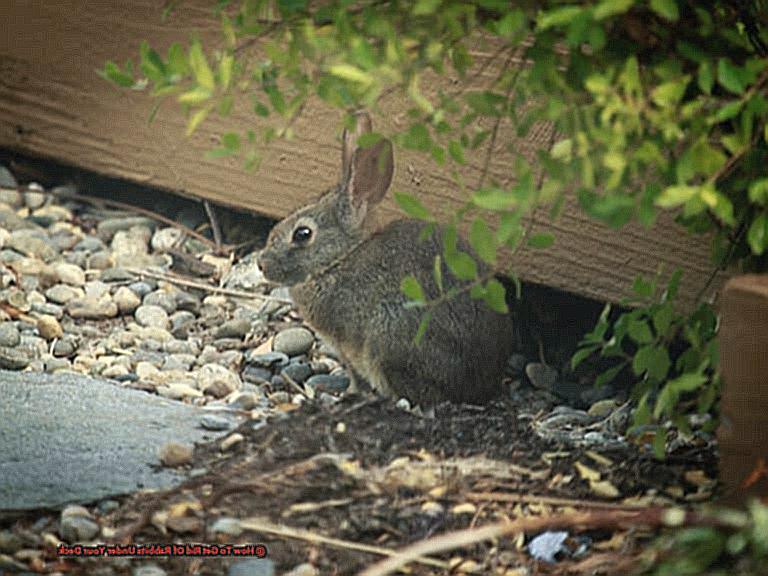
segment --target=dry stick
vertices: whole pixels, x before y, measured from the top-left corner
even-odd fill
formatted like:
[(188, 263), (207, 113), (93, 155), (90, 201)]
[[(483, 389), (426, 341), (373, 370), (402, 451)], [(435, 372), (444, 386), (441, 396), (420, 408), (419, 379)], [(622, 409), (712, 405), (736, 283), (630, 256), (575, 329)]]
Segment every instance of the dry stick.
[[(83, 194), (79, 192), (65, 195), (63, 198), (82, 201), (88, 203), (97, 205), (99, 204), (137, 213), (173, 227), (179, 229), (203, 243), (212, 249), (216, 249), (216, 245), (209, 239), (184, 225), (164, 216), (147, 209), (118, 201), (105, 199)], [(228, 251), (229, 246), (222, 247)]]
[(213, 208), (206, 198), (203, 201), (203, 205), (210, 224), (215, 245), (215, 249), (217, 254), (221, 253), (222, 245), (223, 246), (221, 229)]
[(540, 496), (524, 494), (510, 493), (482, 492), (471, 492), (462, 495), (462, 499), (490, 502), (525, 503), (526, 504), (543, 504), (560, 507), (587, 508), (613, 510), (635, 511), (648, 508), (649, 507), (641, 504), (621, 504), (610, 502), (590, 500), (584, 500), (556, 497)]
[(206, 284), (189, 279), (173, 275), (133, 268), (125, 268), (126, 271), (139, 276), (143, 276), (166, 281), (170, 283), (228, 296), (254, 300), (270, 301), (282, 304), (293, 304), (289, 300), (267, 295), (256, 294), (238, 290), (222, 288)]
[(558, 528), (595, 529), (612, 529), (645, 526), (651, 527), (694, 524), (699, 525), (725, 525), (714, 518), (707, 518), (695, 513), (677, 509), (655, 507), (633, 512), (621, 511), (601, 511), (572, 513), (553, 516), (530, 518), (521, 518), (512, 522), (501, 522), (478, 528), (463, 529), (418, 542), (402, 549), (399, 553), (360, 572), (358, 576), (386, 576), (425, 555), (440, 553), (513, 534), (538, 532)]
[[(256, 518), (241, 520), (239, 524), (243, 529), (252, 531), (301, 540), (315, 544), (320, 544), (382, 556), (393, 556), (396, 552), (386, 548), (370, 545), (324, 536), (310, 531), (266, 522)], [(446, 562), (421, 556), (413, 560), (418, 563), (447, 571), (451, 566)]]

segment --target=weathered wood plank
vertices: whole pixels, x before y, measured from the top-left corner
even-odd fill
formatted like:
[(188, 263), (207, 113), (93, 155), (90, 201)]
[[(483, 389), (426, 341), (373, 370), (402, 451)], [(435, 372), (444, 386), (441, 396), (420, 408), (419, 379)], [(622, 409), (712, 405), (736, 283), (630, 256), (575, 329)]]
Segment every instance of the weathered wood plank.
[[(209, 17), (211, 2), (188, 0), (182, 3), (178, 14), (161, 23), (162, 4), (153, 0), (81, 2), (74, 0), (6, 0), (0, 4), (0, 21), (4, 22), (0, 43), (0, 147), (78, 165), (95, 171), (279, 217), (315, 196), (335, 182), (339, 165), (338, 113), (313, 103), (295, 125), (296, 140), (275, 143), (256, 174), (245, 173), (235, 159), (206, 160), (203, 153), (215, 143), (215, 135), (256, 122), (247, 109), (236, 109), (231, 117), (207, 122), (193, 138), (184, 138), (185, 118), (177, 106), (164, 105), (151, 125), (146, 122), (152, 104), (145, 95), (117, 89), (94, 74), (109, 59), (121, 62), (136, 56), (142, 38), (164, 51), (172, 41), (185, 41), (191, 31), (213, 44), (218, 40), (217, 22)], [(615, 233), (588, 219), (570, 200), (561, 219), (550, 227), (557, 233), (557, 245), (545, 251), (523, 250), (512, 259), (520, 277), (605, 300), (617, 301), (626, 293), (636, 273), (653, 275), (661, 262), (668, 274), (678, 265), (686, 271), (681, 288), (682, 304), (690, 306), (711, 272), (706, 239), (689, 238), (666, 217), (651, 232), (632, 226)], [(448, 177), (424, 159), (398, 152), (394, 189), (416, 192), (434, 209), (455, 207), (461, 196)], [(500, 132), (489, 175), (503, 184), (513, 179), (506, 146), (511, 142), (530, 157), (536, 144), (548, 140), (545, 127), (534, 141), (515, 141), (509, 128)], [(383, 131), (405, 125), (404, 109), (394, 99), (384, 104)], [(484, 158), (473, 158), (464, 175), (470, 186), (478, 181)], [(479, 62), (493, 54), (492, 47), (479, 45), (474, 50)], [(396, 213), (390, 198), (385, 211), (390, 218)], [(477, 78), (479, 86), (492, 75), (492, 69)], [(711, 289), (722, 285), (719, 277)]]
[(718, 430), (720, 453), (720, 475), (725, 497), (741, 501), (768, 496), (768, 428), (766, 424), (766, 412), (768, 408), (768, 302), (768, 275), (747, 275), (735, 278), (728, 282), (724, 290), (722, 305), (722, 322), (720, 336), (720, 368), (724, 383), (721, 404), (721, 424)]

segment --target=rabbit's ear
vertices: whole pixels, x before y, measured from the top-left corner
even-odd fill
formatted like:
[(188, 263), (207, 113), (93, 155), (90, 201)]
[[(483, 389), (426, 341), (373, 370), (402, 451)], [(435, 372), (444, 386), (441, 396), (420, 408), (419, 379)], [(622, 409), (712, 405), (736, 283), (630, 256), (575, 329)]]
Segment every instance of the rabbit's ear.
[(385, 195), (392, 181), (394, 165), (392, 144), (389, 140), (383, 139), (369, 147), (356, 149), (352, 157), (346, 185), (342, 187), (342, 194), (346, 196), (346, 203), (349, 210), (348, 215), (348, 224), (355, 227), (360, 225), (370, 209), (381, 201)]
[(357, 146), (357, 142), (360, 136), (372, 132), (372, 122), (370, 117), (365, 111), (360, 111), (354, 114), (355, 122), (355, 128), (351, 131), (345, 129), (343, 135), (342, 158), (342, 179), (345, 180), (348, 178), (353, 156)]

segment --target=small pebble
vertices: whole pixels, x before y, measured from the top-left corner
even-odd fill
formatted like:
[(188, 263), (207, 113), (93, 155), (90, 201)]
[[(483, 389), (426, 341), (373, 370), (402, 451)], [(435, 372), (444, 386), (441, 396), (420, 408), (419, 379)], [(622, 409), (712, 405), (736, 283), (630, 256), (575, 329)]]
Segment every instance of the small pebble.
[(255, 366), (266, 368), (281, 368), (285, 366), (289, 363), (289, 357), (285, 353), (279, 352), (270, 352), (257, 354), (253, 354), (251, 350), (246, 358), (246, 362)]
[(246, 365), (242, 373), (243, 380), (257, 384), (263, 384), (269, 382), (272, 376), (272, 372), (268, 369), (257, 366), (250, 365)]
[(53, 351), (54, 356), (61, 357), (69, 357), (74, 355), (78, 347), (78, 343), (76, 337), (72, 335), (65, 335), (54, 344)]
[(168, 574), (164, 569), (157, 565), (152, 563), (145, 563), (134, 567), (131, 573), (131, 576), (165, 576)]
[(318, 374), (311, 377), (306, 381), (305, 386), (312, 388), (317, 392), (341, 393), (347, 390), (350, 384), (349, 376), (325, 374)]
[(198, 370), (196, 378), (198, 389), (209, 395), (213, 396), (217, 398), (221, 398), (241, 388), (242, 383), (238, 375), (218, 364), (209, 363), (203, 366)]
[(307, 353), (314, 343), (314, 336), (308, 329), (301, 327), (289, 328), (278, 333), (274, 338), (272, 347), (274, 352), (283, 353), (289, 356), (295, 356)]
[(259, 404), (260, 396), (253, 392), (241, 392), (232, 397), (228, 403), (228, 407), (237, 410), (252, 410)]
[(220, 339), (223, 338), (230, 338), (241, 339), (247, 335), (251, 328), (250, 322), (244, 319), (234, 319), (225, 322), (216, 330), (215, 337)]
[(41, 337), (47, 340), (52, 340), (55, 338), (61, 338), (64, 333), (63, 328), (55, 317), (46, 315), (42, 315), (37, 320), (37, 328)]
[(243, 533), (243, 529), (239, 519), (230, 517), (218, 518), (210, 527), (210, 531), (213, 533), (218, 533), (236, 537)]
[(192, 446), (176, 442), (169, 442), (162, 447), (160, 451), (160, 461), (167, 467), (177, 467), (191, 462), (192, 460), (194, 450)]
[(141, 281), (133, 282), (127, 287), (132, 291), (140, 298), (142, 298), (154, 290), (155, 290), (156, 286), (146, 281)]
[(64, 541), (71, 543), (91, 540), (97, 536), (100, 530), (99, 526), (92, 518), (91, 514), (83, 506), (74, 505), (65, 507), (60, 516), (60, 523), (59, 534)]
[(137, 308), (134, 315), (138, 324), (147, 327), (154, 327), (168, 329), (170, 325), (168, 314), (164, 309), (156, 305), (145, 305), (143, 304)]
[(167, 385), (158, 387), (157, 391), (160, 396), (176, 400), (182, 400), (186, 398), (198, 398), (203, 397), (203, 393), (188, 384), (174, 382)]
[(0, 346), (5, 347), (15, 347), (20, 343), (21, 339), (19, 330), (13, 322), (2, 322), (0, 325)]
[(229, 567), (227, 571), (227, 576), (275, 576), (275, 567), (273, 562), (268, 558), (250, 558), (248, 559), (242, 559), (234, 561)]
[(70, 301), (75, 299), (84, 297), (84, 291), (78, 288), (62, 284), (58, 284), (48, 288), (45, 292), (45, 296), (48, 300), (57, 304), (66, 304)]
[(149, 305), (158, 306), (164, 310), (169, 315), (177, 311), (177, 302), (173, 294), (163, 290), (156, 290), (144, 296), (142, 303), (145, 305)]
[(319, 576), (320, 572), (316, 567), (311, 564), (307, 563), (303, 563), (293, 568), (290, 572), (285, 573), (283, 576)]
[(289, 377), (290, 379), (299, 384), (304, 383), (313, 373), (310, 365), (304, 362), (292, 362), (281, 370), (281, 375)]
[(126, 286), (120, 286), (113, 296), (113, 300), (117, 306), (120, 314), (132, 314), (141, 303), (141, 300), (135, 292)]
[(525, 368), (526, 375), (533, 386), (540, 389), (553, 392), (559, 376), (557, 369), (542, 363), (529, 363)]
[(218, 431), (228, 430), (232, 428), (234, 424), (233, 421), (226, 417), (213, 414), (206, 414), (201, 419), (201, 426), (207, 430)]
[(23, 193), (24, 202), (28, 208), (33, 210), (42, 207), (46, 200), (47, 195), (39, 184), (31, 183), (27, 186), (28, 190)]
[(0, 346), (0, 368), (11, 370), (21, 370), (27, 367), (30, 363), (30, 359), (27, 354), (17, 348)]
[(55, 275), (60, 283), (75, 286), (83, 286), (85, 283), (85, 272), (79, 267), (73, 264), (61, 262), (54, 265), (53, 268)]
[(72, 318), (79, 319), (83, 319), (98, 320), (117, 316), (118, 312), (117, 306), (108, 295), (98, 298), (93, 298), (87, 297), (70, 300), (66, 305), (66, 311)]
[(222, 451), (229, 451), (237, 445), (244, 441), (244, 436), (239, 433), (233, 433), (220, 442), (220, 447)]
[(606, 400), (601, 400), (592, 404), (588, 410), (588, 414), (591, 416), (601, 418), (607, 416), (617, 408), (618, 408), (619, 404), (615, 399), (604, 399)]

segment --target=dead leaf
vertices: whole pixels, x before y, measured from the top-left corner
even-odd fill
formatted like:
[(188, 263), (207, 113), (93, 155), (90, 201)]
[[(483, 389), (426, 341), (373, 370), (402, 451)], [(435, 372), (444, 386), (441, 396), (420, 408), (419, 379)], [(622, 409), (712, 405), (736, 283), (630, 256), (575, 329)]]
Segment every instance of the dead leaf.
[(599, 465), (607, 468), (613, 466), (613, 461), (606, 457), (598, 453), (591, 450), (589, 450), (584, 453)]
[(591, 483), (600, 480), (601, 476), (600, 472), (589, 467), (579, 461), (574, 462), (574, 466), (577, 470), (581, 478), (587, 480)]
[(469, 503), (464, 503), (455, 505), (451, 510), (452, 513), (457, 515), (460, 514), (476, 514), (477, 508), (473, 503)]
[(620, 494), (619, 490), (610, 482), (606, 479), (601, 481), (590, 481), (590, 490), (597, 495), (606, 498), (617, 498)]

